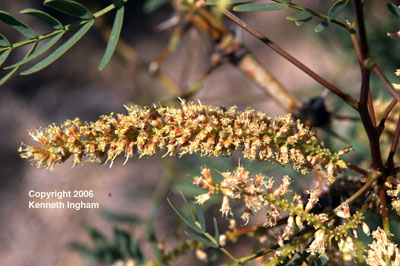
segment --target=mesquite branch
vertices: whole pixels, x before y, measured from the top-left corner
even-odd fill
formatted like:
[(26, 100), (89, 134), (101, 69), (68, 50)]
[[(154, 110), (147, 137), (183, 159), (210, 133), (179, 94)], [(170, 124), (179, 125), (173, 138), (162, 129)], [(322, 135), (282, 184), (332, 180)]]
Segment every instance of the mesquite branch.
[(226, 9), (222, 9), (223, 13), (230, 19), (241, 27), (249, 33), (261, 41), (287, 60), (307, 74), (309, 76), (325, 87), (333, 93), (341, 98), (353, 108), (356, 109), (358, 108), (358, 104), (356, 99), (349, 95), (345, 93), (323, 78), (309, 68), (301, 62), (279, 46), (264, 35), (259, 32), (253, 28), (236, 16)]

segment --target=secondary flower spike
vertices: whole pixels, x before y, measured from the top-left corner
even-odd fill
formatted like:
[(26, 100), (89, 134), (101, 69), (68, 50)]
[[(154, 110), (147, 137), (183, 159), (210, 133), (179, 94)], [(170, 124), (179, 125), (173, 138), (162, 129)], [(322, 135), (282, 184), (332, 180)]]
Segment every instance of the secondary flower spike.
[(236, 107), (231, 107), (225, 111), (218, 107), (214, 107), (182, 101), (180, 107), (143, 107), (136, 106), (126, 107), (129, 114), (117, 114), (103, 115), (95, 122), (82, 122), (79, 118), (68, 120), (59, 126), (55, 124), (29, 132), (30, 137), (42, 146), (31, 146), (22, 144), (19, 150), (21, 157), (36, 162), (37, 166), (53, 170), (55, 163), (62, 163), (72, 156), (75, 165), (81, 162), (85, 156), (89, 162), (112, 162), (120, 155), (125, 156), (127, 160), (135, 155), (140, 157), (153, 155), (159, 150), (170, 156), (199, 153), (203, 156), (230, 156), (232, 152), (240, 147), (245, 158), (262, 161), (267, 160), (284, 166), (290, 163), (296, 171), (306, 174), (316, 165), (320, 166), (326, 171), (328, 181), (332, 182), (339, 168), (346, 168), (346, 163), (339, 158), (340, 153), (333, 153), (316, 139), (314, 130), (303, 125), (298, 121), (294, 121), (290, 115), (273, 118), (267, 116), (263, 113), (248, 109), (244, 111), (236, 111)]

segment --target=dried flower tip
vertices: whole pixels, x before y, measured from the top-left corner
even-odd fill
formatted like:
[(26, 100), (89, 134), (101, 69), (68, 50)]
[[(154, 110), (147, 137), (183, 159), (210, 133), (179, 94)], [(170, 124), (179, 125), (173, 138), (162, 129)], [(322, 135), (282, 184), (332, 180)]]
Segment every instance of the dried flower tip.
[(265, 242), (269, 239), (268, 238), (266, 235), (262, 235), (259, 239), (259, 243), (262, 243), (260, 244), (267, 243)]
[(281, 247), (284, 247), (284, 243), (283, 238), (279, 235), (277, 238), (278, 245)]
[(308, 212), (311, 210), (318, 201), (318, 194), (319, 194), (318, 190), (308, 190), (307, 192), (310, 196), (308, 201), (306, 205), (305, 211)]
[(221, 234), (219, 237), (219, 240), (220, 246), (225, 246), (226, 244), (227, 238), (225, 234)]
[(316, 217), (318, 221), (322, 223), (328, 221), (329, 219), (327, 214), (325, 213), (321, 213), (316, 216)]
[(222, 217), (224, 217), (224, 215), (227, 219), (230, 214), (232, 216), (233, 214), (231, 210), (228, 196), (224, 196), (223, 199), (222, 205), (220, 210), (222, 213)]
[(355, 244), (353, 240), (349, 235), (348, 237), (347, 235), (346, 240), (341, 239), (338, 244), (338, 246), (343, 255), (342, 257), (343, 261), (350, 261), (355, 257), (356, 253), (356, 248)]
[(396, 210), (397, 214), (400, 215), (400, 199), (395, 199), (397, 200), (393, 200), (391, 203), (393, 209)]
[(198, 204), (202, 205), (203, 204), (211, 198), (211, 195), (208, 193), (204, 193), (206, 194), (202, 194), (195, 197), (196, 200), (195, 203)]
[(290, 236), (293, 232), (294, 228), (294, 218), (293, 216), (289, 216), (287, 222), (287, 224), (284, 230), (284, 232), (282, 236), (282, 237), (284, 240), (288, 240)]
[(366, 234), (368, 237), (370, 234), (370, 229), (368, 225), (364, 222), (362, 222), (361, 227), (362, 225), (362, 229), (365, 235)]
[(300, 195), (296, 194), (294, 194), (293, 197), (293, 201), (296, 205), (296, 208), (300, 210), (303, 210), (303, 202)]
[(387, 181), (384, 183), (384, 184), (387, 189), (393, 189), (393, 185)]
[(283, 198), (285, 197), (287, 192), (288, 192), (288, 188), (291, 182), (291, 180), (289, 176), (285, 175), (283, 178), (282, 183), (277, 190), (275, 190), (273, 194), (276, 198), (276, 196), (281, 196), (279, 197)]
[(235, 219), (231, 219), (229, 220), (229, 224), (228, 228), (233, 231), (236, 231), (237, 230), (237, 226), (236, 221)]
[(195, 254), (198, 260), (199, 259), (200, 261), (207, 262), (208, 262), (208, 256), (206, 252), (204, 250), (200, 249), (196, 249), (195, 252)]
[(208, 184), (212, 185), (213, 183), (213, 179), (211, 175), (211, 171), (207, 168), (203, 168), (201, 172), (201, 173), (203, 177), (206, 181)]
[(303, 222), (300, 216), (296, 216), (295, 222), (296, 220), (296, 225), (300, 228), (304, 227), (303, 226)]
[(357, 239), (358, 238), (358, 234), (356, 229), (352, 229), (352, 233), (355, 238)]
[(313, 255), (318, 255), (325, 256), (325, 232), (323, 229), (319, 229), (319, 230), (315, 232), (313, 241), (307, 250), (307, 252), (309, 252)]
[(350, 209), (347, 203), (342, 203), (339, 207), (334, 210), (337, 216), (342, 218), (346, 219), (350, 218)]
[(250, 216), (252, 213), (250, 209), (246, 207), (242, 216), (241, 215), (241, 219), (245, 221), (245, 224), (243, 225), (247, 225), (249, 221)]
[(267, 212), (265, 220), (263, 226), (268, 227), (273, 227), (277, 225), (277, 220), (281, 218), (280, 212), (274, 205), (270, 205), (269, 208), (268, 212)]

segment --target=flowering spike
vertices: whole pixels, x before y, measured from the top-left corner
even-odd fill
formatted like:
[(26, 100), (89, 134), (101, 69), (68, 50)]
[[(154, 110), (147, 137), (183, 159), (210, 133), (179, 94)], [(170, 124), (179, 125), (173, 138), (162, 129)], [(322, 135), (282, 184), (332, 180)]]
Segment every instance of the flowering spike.
[(236, 107), (231, 107), (227, 110), (186, 101), (181, 99), (181, 108), (171, 107), (142, 107), (136, 106), (126, 107), (128, 114), (117, 114), (103, 115), (96, 121), (87, 123), (79, 121), (79, 117), (72, 121), (68, 120), (60, 126), (52, 125), (29, 132), (30, 137), (35, 141), (40, 143), (41, 147), (22, 144), (20, 149), (21, 157), (29, 159), (40, 167), (52, 170), (56, 163), (61, 163), (73, 156), (75, 165), (81, 162), (85, 156), (91, 162), (110, 162), (110, 167), (117, 156), (124, 155), (126, 161), (135, 155), (139, 157), (150, 156), (161, 150), (166, 150), (165, 155), (179, 155), (199, 153), (203, 156), (210, 156), (231, 155), (233, 151), (241, 147), (243, 156), (251, 160), (265, 160), (284, 165), (291, 164), (295, 170), (303, 174), (308, 173), (315, 165), (319, 165), (327, 173), (328, 181), (332, 182), (337, 172), (345, 166), (339, 155), (332, 152), (317, 141), (313, 130), (292, 119), (290, 115), (271, 118), (262, 113), (249, 109), (242, 111), (236, 111)]

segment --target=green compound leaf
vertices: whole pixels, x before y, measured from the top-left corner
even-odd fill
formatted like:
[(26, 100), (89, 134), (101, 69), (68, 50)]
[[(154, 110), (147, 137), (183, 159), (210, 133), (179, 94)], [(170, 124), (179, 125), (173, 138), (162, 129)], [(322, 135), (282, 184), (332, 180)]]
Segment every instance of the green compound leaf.
[(45, 52), (55, 44), (64, 34), (64, 32), (60, 32), (54, 37), (48, 41), (37, 50), (29, 56), (22, 60), (12, 65), (6, 67), (3, 69), (9, 69), (23, 65), (31, 61), (39, 56)]
[(228, 5), (234, 5), (244, 3), (252, 2), (254, 0), (208, 0), (206, 3), (209, 5), (219, 5), (223, 4)]
[(396, 5), (392, 3), (387, 3), (386, 6), (389, 11), (397, 17), (400, 18), (400, 8)]
[(206, 239), (192, 233), (187, 231), (183, 232), (191, 238), (206, 245), (210, 247), (217, 248), (219, 248), (217, 247), (219, 246), (214, 243)]
[(49, 25), (53, 28), (57, 30), (60, 30), (64, 28), (61, 22), (60, 21), (49, 14), (43, 11), (35, 9), (29, 8), (28, 8), (21, 11), (19, 12), (22, 14), (26, 14), (37, 18), (43, 22)]
[(153, 12), (169, 1), (167, 0), (147, 0), (143, 5), (143, 11), (148, 14), (152, 13)]
[(196, 221), (193, 213), (190, 206), (185, 197), (182, 191), (180, 191), (181, 196), (183, 199), (187, 209), (188, 209), (191, 219), (191, 221), (195, 222)]
[(83, 5), (77, 2), (70, 0), (45, 0), (43, 4), (48, 7), (52, 8), (62, 13), (85, 20), (93, 18), (93, 14)]
[(30, 39), (35, 38), (36, 38), (36, 35), (30, 27), (9, 13), (4, 11), (0, 11), (0, 20), (12, 27), (26, 37)]
[(332, 19), (336, 18), (344, 8), (348, 5), (349, 1), (350, 0), (338, 0), (331, 6), (328, 12), (328, 16)]
[(200, 227), (203, 233), (207, 232), (206, 231), (206, 229), (205, 218), (201, 208), (199, 204), (195, 204), (196, 209), (197, 213), (198, 221), (200, 225)]
[(318, 33), (319, 32), (323, 31), (326, 27), (328, 27), (330, 23), (327, 21), (323, 21), (317, 25), (314, 29), (314, 31)]
[(284, 9), (288, 7), (288, 5), (287, 4), (277, 3), (267, 3), (263, 4), (245, 4), (236, 6), (232, 9), (235, 11), (242, 12), (248, 12), (267, 11), (272, 11)]
[[(23, 66), (24, 65), (21, 65), (16, 67), (12, 70), (5, 76), (0, 80), (0, 86), (1, 86), (14, 76)], [(24, 58), (26, 58), (30, 56), (35, 50), (37, 46), (38, 42), (37, 39), (34, 44), (33, 44), (31, 48)]]
[(173, 209), (184, 222), (191, 228), (199, 233), (203, 233), (202, 232), (201, 228), (197, 225), (189, 218), (184, 214), (182, 210), (181, 210), (172, 202), (167, 198), (167, 202), (168, 201), (170, 205)]
[(117, 9), (116, 14), (113, 25), (109, 40), (107, 44), (106, 50), (104, 55), (98, 68), (101, 72), (104, 68), (110, 60), (114, 52), (118, 42), (123, 22), (124, 12), (124, 6), (122, 6)]
[(8, 57), (11, 51), (11, 49), (9, 49), (7, 50), (0, 55), (0, 67)]
[(94, 22), (94, 20), (90, 20), (84, 25), (66, 42), (62, 45), (60, 47), (47, 57), (27, 70), (26, 70), (20, 74), (23, 75), (28, 75), (39, 71), (43, 69), (51, 64), (64, 54), (67, 51), (80, 39), (81, 39), (92, 26)]
[[(337, 17), (344, 8), (348, 5), (349, 1), (350, 0), (338, 0), (331, 6), (328, 12), (328, 15), (330, 19), (333, 19)], [(317, 25), (314, 29), (315, 33), (316, 31), (317, 33), (322, 31), (326, 29), (325, 28), (329, 26), (330, 22), (331, 21), (323, 21)]]
[(302, 11), (290, 16), (288, 16), (285, 18), (291, 21), (303, 21), (303, 22), (307, 21), (311, 19), (313, 15), (312, 13), (306, 10)]
[(11, 45), (7, 38), (1, 34), (0, 35), (0, 47), (10, 47)]

